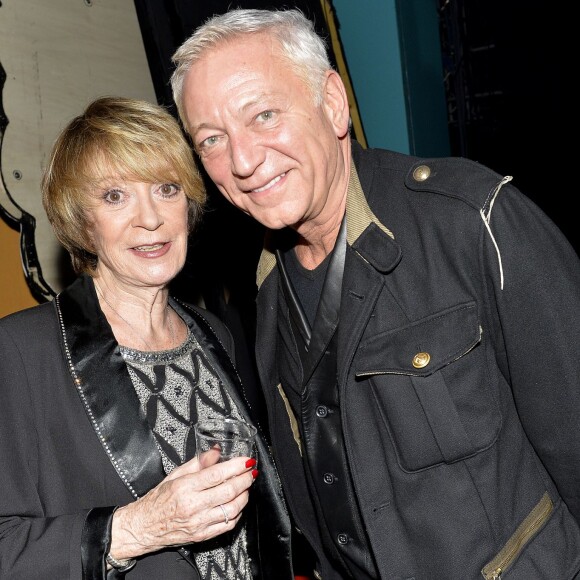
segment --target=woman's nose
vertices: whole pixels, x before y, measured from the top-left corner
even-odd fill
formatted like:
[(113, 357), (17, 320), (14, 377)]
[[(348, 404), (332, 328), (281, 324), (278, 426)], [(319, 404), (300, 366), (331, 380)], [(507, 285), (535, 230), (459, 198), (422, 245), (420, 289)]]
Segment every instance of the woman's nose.
[(134, 217), (132, 223), (133, 227), (141, 227), (150, 230), (155, 230), (163, 223), (163, 219), (159, 212), (155, 203), (151, 196), (143, 196), (138, 201)]

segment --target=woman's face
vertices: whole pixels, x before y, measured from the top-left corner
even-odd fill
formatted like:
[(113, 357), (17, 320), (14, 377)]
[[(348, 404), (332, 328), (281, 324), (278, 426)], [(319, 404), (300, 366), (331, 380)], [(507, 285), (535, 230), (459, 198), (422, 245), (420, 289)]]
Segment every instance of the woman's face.
[(105, 276), (113, 282), (128, 286), (155, 288), (166, 286), (179, 272), (185, 263), (188, 233), (188, 201), (181, 187), (174, 183), (150, 183), (113, 177), (108, 179), (92, 192), (93, 202), (88, 214), (89, 230), (94, 252), (98, 257), (97, 276)]

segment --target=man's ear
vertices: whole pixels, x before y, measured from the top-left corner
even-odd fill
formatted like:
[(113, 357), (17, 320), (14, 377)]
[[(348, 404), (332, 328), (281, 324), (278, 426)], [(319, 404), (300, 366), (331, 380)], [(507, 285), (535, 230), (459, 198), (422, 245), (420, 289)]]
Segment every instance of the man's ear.
[(323, 91), (323, 103), (329, 119), (333, 125), (336, 134), (338, 138), (343, 138), (349, 133), (349, 127), (350, 111), (346, 89), (340, 75), (335, 70), (329, 70), (326, 74), (326, 79)]

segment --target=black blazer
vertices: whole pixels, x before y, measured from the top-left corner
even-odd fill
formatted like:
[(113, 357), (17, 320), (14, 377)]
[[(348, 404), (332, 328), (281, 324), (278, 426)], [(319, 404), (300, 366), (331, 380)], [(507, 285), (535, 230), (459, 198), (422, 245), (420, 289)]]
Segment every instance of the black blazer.
[[(0, 578), (72, 580), (106, 578), (104, 556), (108, 548), (111, 519), (115, 506), (125, 505), (146, 493), (164, 478), (161, 458), (110, 327), (100, 308), (91, 277), (82, 276), (52, 301), (0, 319)], [(290, 526), (277, 474), (267, 448), (260, 438), (258, 449), (260, 475), (253, 486), (247, 514), (251, 552), (260, 554), (261, 579), (291, 579)], [(171, 300), (171, 305), (189, 325), (244, 417), (253, 420), (230, 355), (234, 348), (227, 328), (209, 312)], [(170, 549), (141, 557), (136, 567), (125, 576), (129, 578), (176, 580), (200, 577), (188, 553)]]

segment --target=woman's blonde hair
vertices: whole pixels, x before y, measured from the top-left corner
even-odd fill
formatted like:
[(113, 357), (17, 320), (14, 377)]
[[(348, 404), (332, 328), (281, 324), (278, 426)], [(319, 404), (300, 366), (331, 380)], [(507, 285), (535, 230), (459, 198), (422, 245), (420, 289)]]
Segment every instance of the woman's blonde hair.
[(154, 183), (165, 182), (176, 182), (182, 187), (188, 200), (190, 232), (200, 216), (206, 199), (205, 187), (193, 157), (192, 150), (176, 119), (161, 106), (140, 100), (120, 97), (101, 97), (92, 102), (81, 115), (74, 118), (62, 131), (54, 143), (41, 183), (43, 206), (57, 238), (71, 256), (74, 270), (78, 273), (92, 273), (98, 261), (92, 247), (88, 214), (92, 198), (89, 192), (104, 180), (112, 176)]

